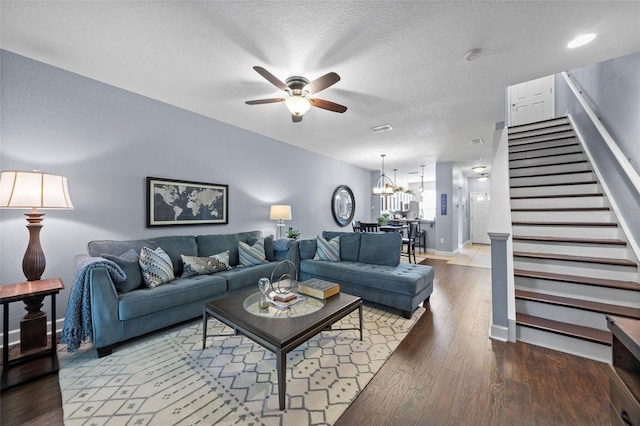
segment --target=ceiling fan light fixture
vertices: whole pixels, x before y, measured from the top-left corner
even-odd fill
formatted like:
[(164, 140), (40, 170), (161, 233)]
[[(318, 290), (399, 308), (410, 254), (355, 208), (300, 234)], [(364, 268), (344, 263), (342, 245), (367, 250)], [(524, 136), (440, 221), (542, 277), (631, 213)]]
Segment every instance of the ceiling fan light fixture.
[(285, 104), (287, 108), (288, 108), (292, 115), (299, 116), (303, 115), (310, 109), (311, 105), (310, 101), (306, 98), (302, 96), (298, 95), (293, 95), (285, 100)]
[(472, 170), (477, 173), (480, 173), (486, 170), (486, 166), (480, 165), (472, 167)]

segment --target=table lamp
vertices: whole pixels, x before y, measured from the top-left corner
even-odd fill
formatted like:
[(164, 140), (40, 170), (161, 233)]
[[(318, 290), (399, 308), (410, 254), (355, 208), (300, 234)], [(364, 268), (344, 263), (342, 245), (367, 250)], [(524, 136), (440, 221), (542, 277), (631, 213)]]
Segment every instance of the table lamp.
[(292, 220), (291, 205), (272, 205), (270, 211), (270, 220), (277, 220), (277, 238), (279, 239), (284, 237), (284, 229), (285, 227), (284, 220)]
[(40, 242), (40, 231), (44, 214), (36, 209), (73, 209), (68, 190), (66, 177), (42, 173), (41, 171), (34, 171), (3, 171), (0, 176), (0, 208), (32, 209), (29, 213), (24, 213), (28, 222), (26, 226), (29, 231), (29, 242), (22, 263), (23, 272), (28, 281), (35, 281), (40, 279), (45, 269), (46, 263), (44, 254)]

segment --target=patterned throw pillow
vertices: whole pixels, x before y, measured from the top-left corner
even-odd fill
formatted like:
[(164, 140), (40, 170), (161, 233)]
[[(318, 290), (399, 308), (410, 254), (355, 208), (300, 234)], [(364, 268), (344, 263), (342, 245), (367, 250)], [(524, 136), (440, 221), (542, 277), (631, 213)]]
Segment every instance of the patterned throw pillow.
[(170, 258), (165, 251), (158, 247), (157, 249), (153, 250), (145, 246), (142, 249), (140, 253), (139, 262), (144, 282), (147, 287), (153, 288), (170, 281), (175, 278), (172, 263)]
[(143, 280), (139, 263), (139, 256), (134, 249), (131, 249), (120, 256), (105, 254), (100, 255), (104, 258), (112, 261), (122, 268), (126, 276), (125, 280), (121, 282), (114, 282), (115, 286), (118, 293), (122, 294), (140, 288), (142, 285)]
[(242, 241), (238, 242), (238, 246), (239, 262), (240, 266), (249, 266), (262, 264), (267, 263), (264, 245), (264, 238), (259, 238), (252, 246)]
[[(181, 277), (185, 278), (198, 275), (205, 275), (217, 272), (231, 269), (228, 264), (229, 251), (226, 251), (217, 255), (213, 255), (209, 257), (198, 257), (181, 255), (183, 266), (183, 272)], [(224, 259), (226, 252), (226, 262), (220, 258)]]
[(315, 260), (336, 262), (340, 261), (340, 238), (341, 237), (337, 236), (329, 240), (324, 239), (320, 236), (317, 236), (317, 246), (316, 253), (314, 259)]

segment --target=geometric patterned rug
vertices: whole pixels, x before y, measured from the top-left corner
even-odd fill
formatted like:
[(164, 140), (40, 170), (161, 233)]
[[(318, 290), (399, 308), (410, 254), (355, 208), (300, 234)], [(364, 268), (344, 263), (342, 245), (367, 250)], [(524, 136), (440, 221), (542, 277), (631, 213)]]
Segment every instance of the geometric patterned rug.
[[(325, 331), (287, 354), (287, 385), (286, 408), (283, 412), (278, 409), (277, 379), (274, 354), (243, 336), (211, 337), (207, 338), (207, 349), (202, 350), (202, 320), (171, 329), (117, 347), (111, 355), (99, 359), (91, 344), (85, 344), (76, 353), (68, 353), (63, 345), (58, 351), (60, 365), (59, 380), (62, 394), (65, 425), (125, 425), (332, 425), (374, 376), (425, 310), (420, 306), (409, 321), (397, 314), (366, 304), (363, 309), (363, 341), (358, 340), (358, 331)], [(356, 311), (335, 324), (336, 328), (357, 327), (358, 316)], [(232, 333), (231, 329), (210, 318), (208, 334)]]

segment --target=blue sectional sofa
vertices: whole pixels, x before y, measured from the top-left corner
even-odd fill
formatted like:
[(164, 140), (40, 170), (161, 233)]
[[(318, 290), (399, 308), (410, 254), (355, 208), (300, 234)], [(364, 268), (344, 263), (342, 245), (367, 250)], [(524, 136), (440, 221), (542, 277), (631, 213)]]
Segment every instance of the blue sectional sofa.
[[(297, 243), (293, 240), (274, 240), (272, 235), (264, 238), (264, 245), (267, 264), (239, 267), (238, 243), (242, 241), (251, 245), (263, 236), (260, 230), (222, 235), (168, 236), (132, 241), (93, 241), (88, 244), (89, 255), (93, 257), (105, 257), (121, 256), (128, 252), (140, 253), (143, 245), (152, 249), (161, 248), (170, 256), (176, 279), (153, 288), (141, 287), (126, 292), (118, 291), (123, 285), (112, 279), (107, 267), (92, 268), (88, 273), (93, 337), (93, 344), (100, 356), (109, 355), (117, 343), (202, 315), (204, 303), (225, 296), (227, 292), (249, 286), (256, 286), (260, 277), (269, 277), (280, 261), (288, 260), (297, 265), (298, 259)], [(181, 278), (184, 266), (180, 255), (202, 257), (214, 255), (229, 250), (229, 264), (232, 269), (211, 274)]]
[(409, 318), (421, 302), (427, 303), (433, 291), (434, 270), (431, 266), (400, 263), (402, 244), (401, 234), (393, 232), (385, 233), (333, 232), (324, 230), (322, 237), (327, 240), (338, 237), (340, 244), (340, 261), (314, 260), (317, 249), (317, 239), (307, 239), (298, 241), (299, 257), (299, 275), (301, 281), (313, 278), (339, 283), (343, 292), (358, 296), (365, 300), (381, 304), (401, 310), (404, 317)]

